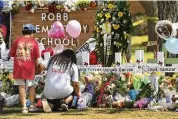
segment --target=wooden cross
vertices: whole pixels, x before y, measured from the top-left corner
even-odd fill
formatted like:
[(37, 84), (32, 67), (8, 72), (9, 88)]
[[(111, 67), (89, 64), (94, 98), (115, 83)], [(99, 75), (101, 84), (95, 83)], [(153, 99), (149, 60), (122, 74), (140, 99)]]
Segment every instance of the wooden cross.
[[(164, 64), (178, 64), (178, 58), (167, 58), (167, 51), (165, 47), (165, 44), (163, 44), (162, 52), (164, 52), (164, 56), (165, 56), (164, 60)], [(157, 59), (147, 59), (147, 63), (157, 63)]]

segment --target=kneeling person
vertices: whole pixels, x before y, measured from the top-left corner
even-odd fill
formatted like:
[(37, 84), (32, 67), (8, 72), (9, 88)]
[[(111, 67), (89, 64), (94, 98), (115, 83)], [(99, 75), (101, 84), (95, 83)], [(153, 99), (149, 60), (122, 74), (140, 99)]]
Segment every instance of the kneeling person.
[[(52, 112), (51, 108), (52, 106), (53, 110), (56, 110), (61, 107), (62, 109), (62, 111), (68, 111), (68, 104), (72, 101), (73, 97), (74, 92), (75, 93), (79, 96), (80, 96), (80, 92), (78, 80), (78, 69), (76, 65), (76, 58), (75, 53), (73, 50), (67, 49), (62, 52), (62, 53), (54, 55), (50, 60), (47, 67), (47, 73), (45, 85), (44, 90), (44, 97), (45, 97), (42, 101), (44, 111), (47, 112)], [(52, 104), (50, 107), (48, 104), (48, 103)], [(72, 85), (71, 83), (72, 80)]]

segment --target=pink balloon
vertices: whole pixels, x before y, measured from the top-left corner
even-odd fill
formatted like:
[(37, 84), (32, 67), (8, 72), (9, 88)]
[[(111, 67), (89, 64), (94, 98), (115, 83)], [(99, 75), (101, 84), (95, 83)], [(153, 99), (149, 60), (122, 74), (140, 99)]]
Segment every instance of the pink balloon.
[(2, 30), (2, 34), (4, 39), (6, 38), (7, 32), (7, 27), (5, 25), (1, 24), (0, 25), (0, 26)]
[(48, 32), (48, 37), (53, 38), (55, 38), (55, 31), (56, 33), (55, 29), (50, 29)]
[(81, 25), (78, 21), (74, 20), (70, 20), (72, 21), (69, 21), (66, 27), (66, 31), (71, 37), (76, 38), (80, 35), (81, 31)]
[(61, 22), (57, 21), (53, 23), (52, 27), (56, 29), (56, 28), (61, 29), (59, 28), (64, 28)]
[(55, 34), (56, 38), (64, 38), (65, 36), (64, 28), (60, 28), (62, 29), (55, 29)]

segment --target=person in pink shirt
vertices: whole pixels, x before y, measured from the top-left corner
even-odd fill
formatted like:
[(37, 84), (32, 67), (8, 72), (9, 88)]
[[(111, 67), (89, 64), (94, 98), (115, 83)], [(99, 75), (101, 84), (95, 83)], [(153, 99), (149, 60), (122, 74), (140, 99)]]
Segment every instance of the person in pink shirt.
[(18, 85), (19, 87), (19, 94), (22, 107), (22, 113), (28, 113), (28, 109), (26, 106), (26, 87), (28, 87), (29, 91), (29, 95), (31, 106), (30, 104), (29, 111), (36, 111), (37, 108), (34, 107), (34, 101), (36, 93), (35, 90), (34, 84), (35, 72), (35, 68), (37, 67), (38, 63), (39, 53), (38, 42), (34, 39), (35, 27), (31, 24), (27, 24), (23, 26), (23, 28), (22, 32), (23, 36), (14, 40), (10, 50), (10, 56), (13, 57), (14, 57), (14, 63), (13, 76), (15, 80), (14, 85)]

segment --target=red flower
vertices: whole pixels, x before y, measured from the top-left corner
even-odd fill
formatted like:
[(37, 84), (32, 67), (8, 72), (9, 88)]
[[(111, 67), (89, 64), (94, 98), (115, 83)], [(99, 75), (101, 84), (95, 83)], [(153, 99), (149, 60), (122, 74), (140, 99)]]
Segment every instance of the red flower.
[(125, 78), (129, 78), (131, 75), (129, 72), (125, 74)]

